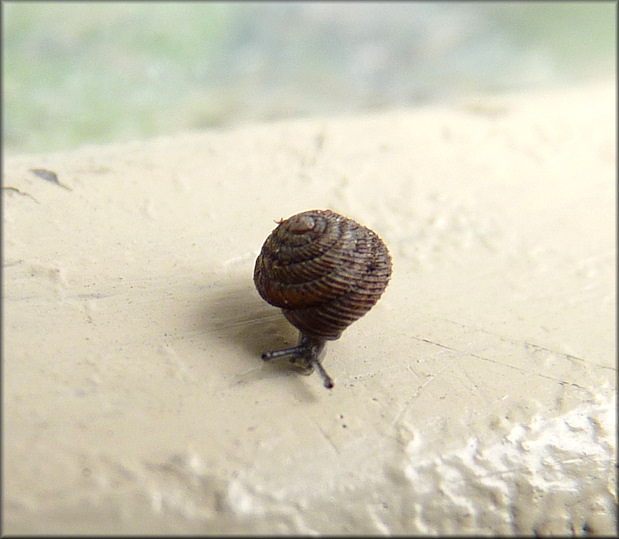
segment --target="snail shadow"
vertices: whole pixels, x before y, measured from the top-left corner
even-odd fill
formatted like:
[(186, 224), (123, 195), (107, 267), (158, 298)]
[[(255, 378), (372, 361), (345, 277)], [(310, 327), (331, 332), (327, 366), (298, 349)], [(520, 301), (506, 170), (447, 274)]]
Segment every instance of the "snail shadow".
[(264, 352), (283, 348), (296, 344), (299, 332), (289, 324), (278, 309), (267, 304), (258, 294), (251, 283), (244, 279), (239, 279), (209, 292), (208, 297), (199, 307), (196, 315), (200, 326), (208, 336), (242, 351), (242, 357), (246, 358), (248, 369), (236, 376), (235, 385), (244, 384), (270, 377), (299, 376), (298, 370), (285, 360), (276, 360), (266, 363), (260, 358)]

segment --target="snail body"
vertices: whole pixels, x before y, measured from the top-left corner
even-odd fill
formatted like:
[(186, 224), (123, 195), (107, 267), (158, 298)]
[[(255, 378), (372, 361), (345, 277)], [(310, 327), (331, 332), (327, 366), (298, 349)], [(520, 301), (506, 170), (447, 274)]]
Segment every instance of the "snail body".
[(330, 388), (334, 384), (318, 360), (327, 340), (337, 340), (346, 328), (369, 311), (382, 295), (391, 277), (391, 259), (387, 247), (376, 233), (351, 219), (328, 210), (310, 210), (281, 221), (265, 242), (254, 267), (254, 282), (259, 293), (267, 302), (280, 308), (288, 321), (300, 331), (299, 343), (295, 347), (263, 354), (263, 359), (268, 360), (278, 357), (291, 356), (293, 362), (304, 361), (309, 373), (316, 367), (322, 375), (325, 386)]

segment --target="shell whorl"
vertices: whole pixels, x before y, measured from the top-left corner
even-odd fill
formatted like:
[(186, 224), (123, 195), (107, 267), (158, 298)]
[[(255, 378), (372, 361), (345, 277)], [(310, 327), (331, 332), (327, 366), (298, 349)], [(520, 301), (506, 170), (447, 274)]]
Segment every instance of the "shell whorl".
[(388, 283), (391, 273), (391, 260), (387, 247), (374, 232), (350, 219), (329, 210), (312, 210), (295, 215), (281, 222), (266, 240), (256, 261), (254, 272), (254, 282), (259, 293), (269, 303), (281, 308), (286, 318), (305, 335), (319, 339), (334, 340), (340, 337), (343, 330), (370, 310), (381, 296)]

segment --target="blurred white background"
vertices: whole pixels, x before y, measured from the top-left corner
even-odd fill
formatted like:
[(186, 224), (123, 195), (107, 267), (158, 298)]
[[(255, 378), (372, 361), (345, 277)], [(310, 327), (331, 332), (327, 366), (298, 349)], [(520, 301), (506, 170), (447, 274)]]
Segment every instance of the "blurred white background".
[(5, 150), (13, 152), (40, 152), (75, 147), (83, 144), (127, 140), (187, 130), (227, 126), (246, 121), (354, 113), (456, 99), (468, 95), (570, 85), (614, 76), (616, 51), (616, 4), (612, 2), (453, 3), (447, 2), (352, 3), (322, 2), (81, 3), (3, 2), (3, 136)]

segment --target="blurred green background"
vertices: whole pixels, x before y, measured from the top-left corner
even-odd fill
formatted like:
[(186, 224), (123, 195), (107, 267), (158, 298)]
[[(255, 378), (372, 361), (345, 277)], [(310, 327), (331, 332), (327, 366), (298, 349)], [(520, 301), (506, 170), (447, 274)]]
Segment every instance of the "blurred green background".
[(5, 152), (42, 152), (75, 147), (83, 144), (122, 141), (190, 130), (230, 126), (240, 122), (354, 113), (449, 100), (475, 94), (573, 85), (592, 80), (608, 80), (616, 74), (616, 2), (378, 3), (295, 2), (233, 3), (140, 2), (136, 3), (3, 2), (3, 137)]

